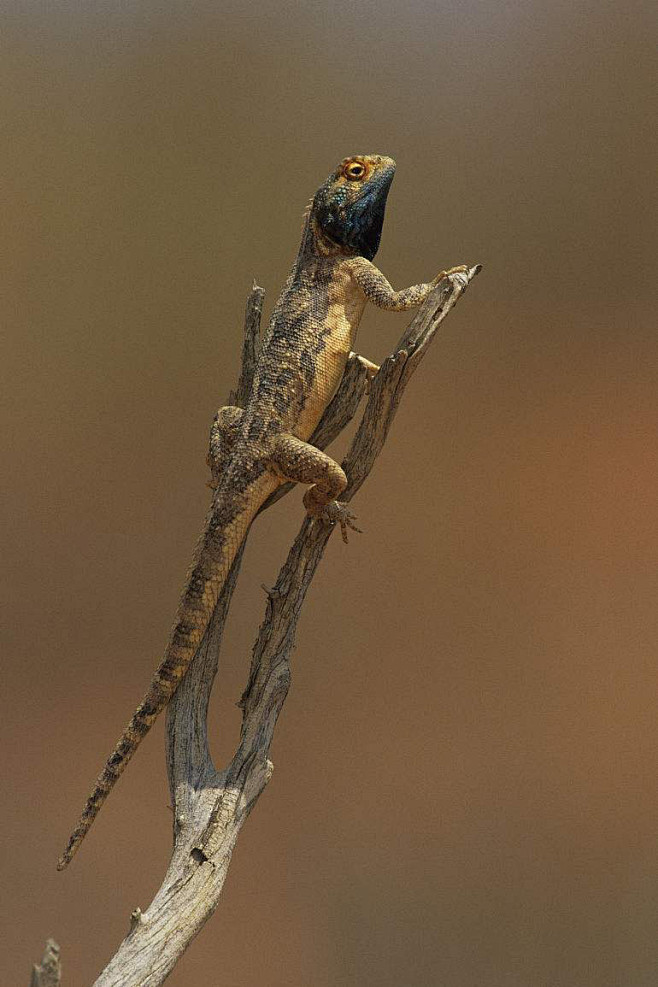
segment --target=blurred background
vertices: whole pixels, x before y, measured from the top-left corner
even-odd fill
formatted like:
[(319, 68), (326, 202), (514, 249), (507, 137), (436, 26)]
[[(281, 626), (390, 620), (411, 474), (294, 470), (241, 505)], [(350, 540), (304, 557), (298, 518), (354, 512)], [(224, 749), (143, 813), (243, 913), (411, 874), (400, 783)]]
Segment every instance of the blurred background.
[[(220, 907), (169, 979), (172, 987), (206, 984), (227, 987), (655, 985), (658, 981), (657, 463), (655, 273), (650, 65), (654, 4), (563, 0), (265, 3), (166, 0), (137, 2), (5, 0), (0, 15), (4, 182), (2, 408), (3, 895), (3, 983), (25, 984), (49, 934), (61, 944), (66, 985), (90, 985), (126, 933), (132, 908), (146, 907), (164, 874), (171, 840), (161, 722), (146, 741), (68, 872), (54, 866), (92, 782), (159, 660), (209, 495), (204, 461), (210, 420), (237, 377), (245, 297), (254, 277), (266, 288), (268, 314), (297, 249), (302, 208), (345, 154), (385, 152), (398, 160), (378, 263), (396, 287), (428, 279), (446, 265), (481, 262), (485, 270), (448, 320), (407, 393), (382, 457), (353, 506), (365, 531), (347, 546), (332, 538), (300, 623), (290, 694), (275, 735), (273, 779), (241, 833)], [(303, 516), (299, 490), (254, 525), (232, 615), (211, 715), (217, 761), (229, 757), (237, 740), (240, 695), (265, 597)], [(395, 345), (407, 317), (372, 310), (364, 321), (358, 349), (377, 361)]]

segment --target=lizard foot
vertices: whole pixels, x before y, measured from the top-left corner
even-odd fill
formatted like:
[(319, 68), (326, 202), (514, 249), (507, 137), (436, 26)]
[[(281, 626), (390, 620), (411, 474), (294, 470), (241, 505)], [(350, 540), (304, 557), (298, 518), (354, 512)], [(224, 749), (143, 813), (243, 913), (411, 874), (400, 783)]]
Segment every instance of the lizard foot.
[(443, 279), (453, 274), (464, 273), (468, 272), (470, 266), (466, 265), (458, 265), (446, 270), (441, 271), (432, 281), (433, 285), (438, 285)]
[(332, 526), (340, 523), (342, 540), (348, 544), (348, 528), (359, 533), (363, 532), (355, 524), (356, 517), (344, 503), (334, 500), (322, 506), (314, 504), (312, 498), (305, 499), (305, 505), (309, 516)]
[(366, 369), (365, 393), (369, 395), (372, 382), (380, 369), (380, 366), (368, 360), (359, 354), (349, 354), (354, 355), (361, 364)]

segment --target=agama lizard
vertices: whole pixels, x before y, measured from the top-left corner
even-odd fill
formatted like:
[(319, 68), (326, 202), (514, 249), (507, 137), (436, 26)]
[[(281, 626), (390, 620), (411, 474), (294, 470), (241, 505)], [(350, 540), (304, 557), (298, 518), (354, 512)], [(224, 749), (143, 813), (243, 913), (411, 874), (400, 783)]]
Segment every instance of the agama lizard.
[[(387, 198), (396, 167), (392, 158), (378, 155), (356, 155), (345, 159), (318, 189), (305, 213), (300, 250), (270, 319), (246, 409), (225, 406), (218, 411), (211, 434), (209, 459), (215, 488), (203, 531), (196, 547), (168, 645), (148, 689), (100, 774), (57, 867), (61, 870), (70, 862), (113, 786), (152, 724), (173, 696), (201, 642), (233, 560), (259, 508), (276, 488), (288, 481), (310, 485), (302, 500), (308, 514), (324, 523), (339, 524), (345, 541), (347, 528), (355, 528), (355, 517), (338, 499), (348, 481), (340, 465), (307, 442), (340, 382), (367, 301), (385, 310), (398, 311), (417, 307), (445, 274), (467, 269), (462, 266), (440, 274), (432, 281), (396, 291), (372, 262), (379, 246)], [(372, 374), (379, 368), (365, 360)]]

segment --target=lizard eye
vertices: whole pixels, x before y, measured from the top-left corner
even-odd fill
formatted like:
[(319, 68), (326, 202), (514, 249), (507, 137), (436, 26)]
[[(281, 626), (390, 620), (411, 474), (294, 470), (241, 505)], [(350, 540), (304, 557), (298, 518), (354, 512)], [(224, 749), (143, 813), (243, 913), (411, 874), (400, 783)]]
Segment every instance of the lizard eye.
[(365, 166), (360, 162), (354, 161), (345, 165), (343, 172), (346, 178), (350, 180), (357, 180), (363, 177), (366, 171)]

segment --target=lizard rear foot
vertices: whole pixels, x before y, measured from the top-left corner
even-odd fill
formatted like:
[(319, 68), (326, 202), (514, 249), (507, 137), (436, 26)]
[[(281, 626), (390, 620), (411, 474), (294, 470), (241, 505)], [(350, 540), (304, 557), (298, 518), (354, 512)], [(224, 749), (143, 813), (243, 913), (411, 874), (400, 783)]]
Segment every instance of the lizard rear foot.
[(350, 351), (350, 357), (355, 357), (366, 370), (365, 393), (369, 395), (372, 382), (380, 369), (380, 366), (368, 360), (359, 354)]
[(334, 500), (322, 505), (318, 504), (312, 496), (308, 496), (309, 492), (303, 497), (308, 516), (333, 526), (337, 523), (340, 524), (342, 540), (348, 544), (348, 528), (359, 533), (363, 532), (355, 524), (356, 517), (344, 503)]

